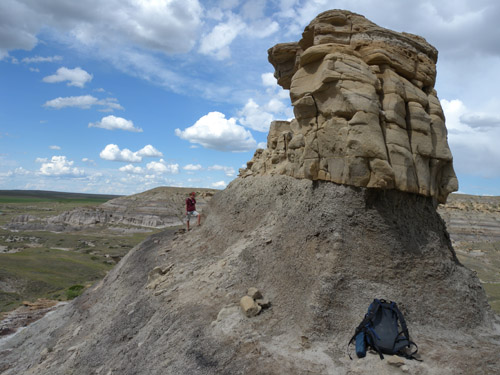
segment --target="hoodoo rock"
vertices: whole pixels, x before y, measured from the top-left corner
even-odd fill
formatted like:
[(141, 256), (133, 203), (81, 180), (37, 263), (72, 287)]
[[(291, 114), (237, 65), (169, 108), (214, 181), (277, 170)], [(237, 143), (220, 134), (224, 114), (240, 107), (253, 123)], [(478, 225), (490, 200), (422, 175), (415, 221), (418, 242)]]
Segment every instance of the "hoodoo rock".
[[(443, 201), (456, 186), (441, 108), (433, 90), (437, 52), (420, 37), (383, 30), (360, 16), (346, 11), (332, 11), (321, 14), (307, 27), (301, 42), (275, 46), (270, 53), (281, 85), (290, 89), (296, 117), (292, 122), (276, 122), (271, 126), (267, 150), (258, 150), (248, 169), (210, 200), (201, 226), (184, 233), (169, 229), (153, 235), (130, 251), (103, 280), (85, 291), (80, 297), (0, 343), (0, 374), (5, 375), (125, 375), (314, 374), (345, 375), (410, 373), (421, 375), (500, 374), (500, 322), (491, 309), (477, 275), (459, 262), (444, 223), (435, 208), (436, 200)], [(396, 301), (404, 315), (412, 341), (418, 343), (421, 362), (407, 359), (380, 359), (377, 354), (351, 360), (346, 352), (348, 342), (374, 298)]]
[(362, 16), (347, 11), (333, 10), (318, 15), (306, 28), (299, 42), (279, 44), (269, 49), (269, 61), (273, 64), (278, 82), (284, 89), (289, 89), (295, 117), (292, 121), (276, 121), (271, 124), (266, 149), (257, 151), (245, 170), (240, 171), (242, 176), (254, 175), (277, 174), (314, 180), (322, 180), (357, 186), (399, 190), (433, 197), (443, 204), (449, 193), (459, 189), (452, 163), (452, 155), (448, 146), (444, 115), (434, 87), (436, 75), (437, 50), (418, 35), (396, 32), (379, 27)]

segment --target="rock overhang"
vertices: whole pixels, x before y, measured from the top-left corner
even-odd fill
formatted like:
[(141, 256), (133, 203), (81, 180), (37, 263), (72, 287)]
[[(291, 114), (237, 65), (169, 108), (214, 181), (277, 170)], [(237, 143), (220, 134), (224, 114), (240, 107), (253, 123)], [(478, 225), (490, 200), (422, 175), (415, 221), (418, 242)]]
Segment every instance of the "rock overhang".
[(300, 41), (293, 43), (281, 43), (269, 49), (269, 61), (274, 67), (278, 84), (289, 90), (295, 117), (292, 121), (276, 121), (271, 124), (266, 149), (257, 151), (245, 170), (241, 171), (240, 176), (275, 174), (372, 188), (395, 189), (431, 197), (442, 203), (446, 201), (448, 194), (458, 189), (458, 182), (453, 167), (453, 158), (448, 145), (444, 114), (435, 90), (437, 50), (423, 38), (409, 33), (401, 33), (382, 28), (360, 15), (345, 10), (331, 10), (320, 14), (305, 28)]

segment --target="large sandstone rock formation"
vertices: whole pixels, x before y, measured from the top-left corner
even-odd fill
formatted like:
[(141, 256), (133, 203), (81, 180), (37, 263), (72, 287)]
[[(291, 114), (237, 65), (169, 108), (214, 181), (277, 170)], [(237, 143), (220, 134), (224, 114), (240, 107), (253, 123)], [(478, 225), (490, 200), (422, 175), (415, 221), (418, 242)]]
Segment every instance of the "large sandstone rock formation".
[(330, 181), (357, 186), (395, 189), (433, 197), (444, 203), (449, 193), (457, 190), (458, 185), (452, 164), (452, 156), (448, 146), (444, 115), (434, 87), (436, 75), (437, 50), (420, 37), (406, 33), (399, 33), (379, 27), (362, 16), (346, 11), (335, 10), (322, 13), (307, 26), (299, 43), (278, 44), (269, 50), (269, 61), (273, 64), (278, 82), (284, 89), (289, 89), (295, 117), (292, 121), (278, 121), (271, 124), (266, 150), (258, 150), (241, 175), (283, 174), (299, 178)]

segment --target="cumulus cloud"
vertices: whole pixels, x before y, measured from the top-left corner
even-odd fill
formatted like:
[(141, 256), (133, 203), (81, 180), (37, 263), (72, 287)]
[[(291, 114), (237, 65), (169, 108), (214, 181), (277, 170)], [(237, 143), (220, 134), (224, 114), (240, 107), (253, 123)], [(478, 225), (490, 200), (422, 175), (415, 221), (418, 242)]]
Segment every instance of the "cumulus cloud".
[(179, 137), (192, 143), (199, 144), (206, 148), (222, 151), (248, 151), (256, 148), (256, 142), (251, 133), (242, 126), (237, 124), (235, 118), (226, 119), (224, 114), (217, 112), (211, 112), (202, 117), (193, 125), (184, 130), (176, 129), (175, 134)]
[(105, 160), (114, 161), (120, 161), (124, 162), (137, 163), (142, 161), (143, 157), (161, 157), (162, 153), (160, 152), (151, 145), (147, 145), (138, 151), (134, 152), (126, 148), (122, 150), (115, 144), (108, 144), (100, 153), (100, 157)]
[(31, 172), (27, 170), (22, 167), (19, 167), (14, 170), (15, 175), (16, 174), (21, 175), (28, 175), (32, 173), (33, 172)]
[(28, 64), (33, 63), (40, 63), (61, 61), (63, 56), (56, 56), (58, 55), (55, 56), (50, 56), (44, 57), (40, 56), (28, 57), (22, 59), (21, 61)]
[(225, 175), (229, 177), (234, 177), (235, 173), (235, 169), (233, 167), (217, 165), (215, 165), (208, 167), (209, 172), (210, 171), (224, 171)]
[(239, 112), (241, 124), (251, 129), (263, 132), (268, 132), (270, 123), (273, 119), (273, 115), (270, 113), (263, 110), (253, 99), (249, 99), (242, 110)]
[(73, 166), (74, 162), (66, 159), (66, 156), (52, 156), (51, 161), (43, 162), (40, 168), (39, 174), (46, 176), (76, 176), (74, 177), (82, 176), (85, 174), (84, 170), (74, 167)]
[(56, 109), (60, 109), (68, 107), (74, 107), (84, 109), (89, 109), (94, 106), (100, 106), (104, 107), (104, 111), (111, 111), (115, 109), (119, 110), (123, 110), (123, 108), (118, 102), (116, 98), (108, 98), (99, 100), (99, 99), (93, 96), (89, 95), (84, 95), (82, 96), (60, 97), (47, 101), (43, 106), (52, 108)]
[(265, 86), (270, 87), (274, 87), (277, 85), (277, 81), (273, 73), (269, 72), (261, 75), (262, 84)]
[(47, 158), (43, 158), (37, 157), (35, 160), (36, 163), (41, 163), (48, 162), (48, 159)]
[(119, 171), (136, 174), (142, 174), (144, 171), (142, 167), (131, 165), (133, 164), (129, 164), (125, 166), (119, 168)]
[(2, 27), (0, 31), (0, 50), (6, 56), (8, 49), (32, 49), (38, 42), (37, 36), (44, 25), (72, 36), (74, 41), (87, 45), (96, 45), (102, 48), (129, 45), (170, 53), (187, 52), (193, 47), (196, 40), (198, 29), (201, 24), (202, 7), (197, 0), (124, 1), (120, 0), (67, 2), (66, 0), (38, 1), (27, 5), (18, 0), (2, 0), (0, 4)]
[(104, 117), (98, 122), (93, 123), (89, 123), (88, 127), (94, 127), (101, 128), (109, 130), (122, 130), (134, 132), (140, 132), (144, 131), (140, 128), (136, 128), (131, 120), (126, 120), (125, 118), (113, 116), (112, 114), (108, 116)]
[(212, 187), (218, 189), (222, 189), (226, 187), (228, 185), (224, 182), (226, 181), (217, 181), (219, 182), (215, 182), (211, 184)]
[(163, 159), (159, 159), (161, 160), (157, 162), (155, 161), (149, 162), (146, 166), (148, 170), (157, 173), (166, 173), (175, 174), (179, 173), (179, 165), (177, 164), (167, 164)]
[(164, 155), (163, 154), (151, 145), (145, 145), (141, 150), (137, 151), (137, 155), (138, 155), (142, 157), (161, 157)]
[(448, 141), (454, 157), (454, 166), (457, 173), (462, 173), (474, 176), (478, 176), (487, 178), (500, 177), (500, 151), (497, 140), (500, 139), (500, 125), (497, 114), (481, 113), (476, 113), (471, 111), (458, 99), (449, 101), (444, 99), (440, 101), (446, 116), (446, 123), (448, 130)]
[(189, 164), (185, 166), (184, 165), (183, 169), (189, 171), (197, 171), (202, 169), (202, 166), (199, 164), (193, 165), (195, 164)]
[(292, 109), (276, 97), (272, 97), (267, 103), (262, 106), (258, 104), (251, 98), (248, 100), (243, 109), (238, 112), (239, 117), (239, 122), (243, 125), (251, 129), (262, 132), (268, 132), (270, 124), (272, 121), (280, 118), (285, 119), (292, 117)]
[(496, 114), (482, 113), (466, 113), (460, 116), (460, 121), (474, 129), (487, 131), (491, 129), (500, 128), (500, 116)]
[(137, 153), (125, 148), (125, 149), (121, 150), (117, 145), (113, 144), (108, 144), (100, 153), (100, 157), (105, 160), (114, 161), (134, 162), (134, 163), (142, 161), (142, 157), (136, 154)]
[(44, 77), (42, 82), (51, 83), (56, 83), (68, 81), (67, 86), (74, 86), (82, 88), (84, 87), (86, 83), (92, 80), (93, 76), (84, 70), (79, 67), (72, 69), (62, 67), (57, 70), (56, 74)]
[(49, 146), (49, 149), (56, 150), (60, 150), (61, 148), (61, 147), (56, 145), (53, 145)]

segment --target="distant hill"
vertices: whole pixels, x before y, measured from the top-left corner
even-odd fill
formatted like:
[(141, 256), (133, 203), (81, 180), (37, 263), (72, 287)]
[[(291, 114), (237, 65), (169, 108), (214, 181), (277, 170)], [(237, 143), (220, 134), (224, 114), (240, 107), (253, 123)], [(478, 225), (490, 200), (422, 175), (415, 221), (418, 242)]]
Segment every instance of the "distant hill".
[(108, 200), (119, 197), (122, 195), (98, 194), (81, 193), (59, 192), (54, 191), (34, 190), (0, 190), (0, 199), (5, 197), (18, 198), (32, 198), (52, 200), (71, 199), (79, 199), (102, 200)]
[(94, 226), (118, 226), (152, 228), (161, 228), (182, 225), (185, 214), (185, 200), (192, 191), (196, 192), (197, 210), (202, 211), (210, 199), (219, 190), (204, 188), (158, 187), (147, 191), (128, 196), (52, 192), (40, 191), (8, 191), (10, 195), (0, 195), (0, 203), (21, 202), (35, 202), (68, 201), (93, 204), (85, 207), (78, 207), (71, 210), (62, 212), (50, 217), (44, 216), (22, 214), (15, 217), (5, 225), (5, 229), (12, 230), (38, 230), (59, 232), (85, 229)]

